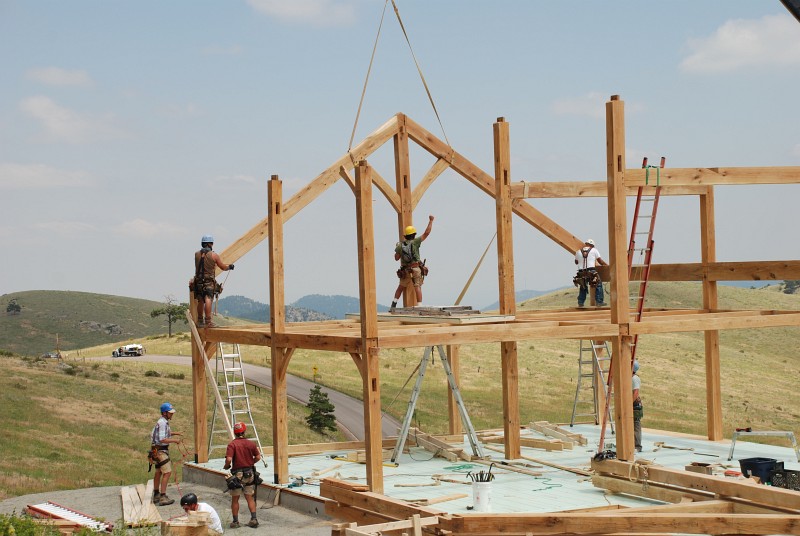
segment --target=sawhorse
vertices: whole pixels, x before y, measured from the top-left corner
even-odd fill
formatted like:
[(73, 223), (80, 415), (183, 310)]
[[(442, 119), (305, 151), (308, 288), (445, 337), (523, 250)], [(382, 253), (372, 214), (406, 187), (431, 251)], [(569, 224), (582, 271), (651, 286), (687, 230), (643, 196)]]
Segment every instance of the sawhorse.
[(424, 354), (420, 363), (418, 375), (409, 402), (406, 415), (397, 439), (396, 445), (391, 458), (391, 462), (396, 463), (403, 450), (410, 426), (426, 369), (434, 348), (437, 349), (459, 412), (474, 455), (479, 458), (484, 458), (483, 451), (465, 407), (449, 363), (442, 345), (425, 347)]
[(800, 462), (800, 452), (794, 433), (790, 431), (734, 431), (731, 441), (731, 447), (729, 452), (728, 461), (732, 460), (737, 438), (743, 436), (759, 436), (784, 437), (790, 439), (796, 455), (798, 462)]

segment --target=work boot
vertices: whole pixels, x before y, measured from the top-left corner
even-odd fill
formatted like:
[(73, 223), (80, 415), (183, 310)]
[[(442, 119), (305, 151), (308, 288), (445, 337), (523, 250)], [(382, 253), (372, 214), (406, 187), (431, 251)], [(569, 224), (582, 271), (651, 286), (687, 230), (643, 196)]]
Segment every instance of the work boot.
[(159, 502), (160, 494), (161, 493), (157, 491), (153, 491), (152, 498), (152, 502), (156, 504)]
[(164, 506), (169, 505), (174, 503), (175, 501), (174, 499), (170, 499), (166, 494), (161, 494), (160, 497), (158, 504), (160, 506)]
[(240, 526), (240, 525), (239, 521), (232, 521), (229, 526), (231, 528), (239, 528)]
[(257, 518), (251, 518), (247, 525), (250, 527), (255, 528), (259, 526), (259, 522), (258, 522)]
[(209, 320), (207, 320), (204, 325), (204, 327), (209, 328), (214, 328), (218, 326), (213, 322), (214, 321)]

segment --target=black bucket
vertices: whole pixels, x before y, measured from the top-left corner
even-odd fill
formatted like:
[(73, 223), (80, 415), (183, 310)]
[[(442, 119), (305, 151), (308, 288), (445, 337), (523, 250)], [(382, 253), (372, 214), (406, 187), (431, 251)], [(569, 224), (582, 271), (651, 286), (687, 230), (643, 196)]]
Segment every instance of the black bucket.
[(739, 461), (742, 473), (746, 477), (755, 476), (759, 478), (762, 484), (767, 484), (771, 482), (771, 473), (776, 467), (777, 459), (758, 457), (754, 457), (752, 458), (740, 459)]

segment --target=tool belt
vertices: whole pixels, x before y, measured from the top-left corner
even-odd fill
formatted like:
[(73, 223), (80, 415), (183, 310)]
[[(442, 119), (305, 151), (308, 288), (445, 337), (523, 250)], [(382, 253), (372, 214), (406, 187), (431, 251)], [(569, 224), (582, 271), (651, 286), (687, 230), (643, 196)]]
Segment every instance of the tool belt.
[(596, 286), (601, 284), (600, 277), (595, 268), (586, 268), (584, 269), (579, 269), (573, 279), (573, 284), (577, 287), (585, 288), (588, 286)]
[[(148, 473), (152, 470), (153, 466), (158, 469), (170, 462), (169, 453), (168, 451), (169, 447), (167, 446), (161, 446), (153, 445), (149, 451), (147, 456), (149, 463)], [(167, 452), (167, 457), (163, 460), (159, 461), (158, 456), (158, 452)]]
[(412, 269), (416, 267), (420, 267), (421, 275), (424, 277), (428, 275), (429, 271), (428, 267), (426, 266), (424, 262), (414, 262), (398, 269), (396, 273), (399, 279), (403, 279), (408, 272), (409, 276), (412, 272)]
[(634, 401), (633, 404), (633, 415), (635, 420), (641, 420), (643, 417), (643, 405), (641, 401)]

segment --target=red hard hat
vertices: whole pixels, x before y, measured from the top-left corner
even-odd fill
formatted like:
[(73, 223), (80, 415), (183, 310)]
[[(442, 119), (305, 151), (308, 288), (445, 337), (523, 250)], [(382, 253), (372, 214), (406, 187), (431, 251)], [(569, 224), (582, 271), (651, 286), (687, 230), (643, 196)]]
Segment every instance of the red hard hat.
[(244, 422), (238, 422), (233, 425), (233, 430), (235, 434), (242, 434), (246, 432), (246, 426)]

